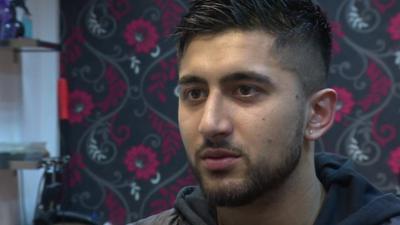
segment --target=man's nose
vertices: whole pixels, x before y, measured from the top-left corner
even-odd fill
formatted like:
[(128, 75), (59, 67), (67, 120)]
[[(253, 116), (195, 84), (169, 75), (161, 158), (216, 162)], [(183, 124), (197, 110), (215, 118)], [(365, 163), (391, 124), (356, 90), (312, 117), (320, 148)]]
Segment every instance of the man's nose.
[(206, 138), (211, 140), (220, 138), (224, 138), (232, 133), (233, 129), (233, 125), (231, 119), (231, 112), (229, 112), (229, 108), (226, 101), (221, 95), (216, 94), (214, 95), (209, 95), (205, 104), (204, 105), (202, 117), (198, 128), (200, 133)]

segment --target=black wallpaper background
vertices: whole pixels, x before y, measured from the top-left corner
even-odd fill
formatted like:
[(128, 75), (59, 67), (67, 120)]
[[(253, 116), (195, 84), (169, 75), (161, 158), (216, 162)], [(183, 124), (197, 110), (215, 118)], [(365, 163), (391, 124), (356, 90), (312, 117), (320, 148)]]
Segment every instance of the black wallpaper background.
[[(61, 74), (69, 81), (70, 97), (70, 118), (68, 127), (63, 130), (67, 151), (72, 157), (65, 173), (65, 188), (63, 208), (83, 213), (100, 223), (110, 222), (116, 225), (124, 224), (163, 210), (172, 206), (176, 194), (181, 187), (195, 183), (186, 163), (185, 155), (177, 127), (177, 98), (174, 92), (177, 75), (174, 42), (168, 37), (187, 8), (188, 1), (180, 0), (61, 0), (63, 50), (61, 56)], [(393, 0), (354, 0), (338, 1), (318, 0), (322, 7), (328, 14), (333, 27), (334, 40), (330, 84), (340, 94), (335, 126), (317, 145), (318, 149), (343, 154), (352, 159), (359, 170), (384, 191), (399, 191), (398, 178), (400, 171), (400, 43), (400, 2)]]

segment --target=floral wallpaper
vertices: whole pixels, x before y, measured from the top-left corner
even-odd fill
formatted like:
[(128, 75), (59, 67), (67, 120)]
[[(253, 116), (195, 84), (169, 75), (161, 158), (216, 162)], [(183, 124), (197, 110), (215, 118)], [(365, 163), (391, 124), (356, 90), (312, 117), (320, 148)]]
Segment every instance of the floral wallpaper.
[[(69, 121), (62, 128), (62, 148), (71, 158), (64, 173), (63, 209), (78, 212), (86, 215), (99, 224), (109, 223), (119, 225), (159, 212), (172, 206), (179, 188), (196, 182), (188, 168), (177, 125), (177, 98), (175, 92), (177, 73), (174, 41), (170, 36), (183, 13), (187, 10), (188, 0), (61, 0), (61, 20), (63, 48), (61, 55), (61, 76), (69, 81)], [(333, 58), (329, 83), (339, 94), (335, 125), (324, 138), (317, 143), (317, 150), (322, 151), (337, 152), (352, 159), (358, 170), (384, 191), (400, 192), (398, 181), (400, 171), (400, 75), (400, 2), (393, 0), (353, 0), (339, 1), (317, 0), (327, 13), (333, 27)]]
[(357, 169), (382, 190), (399, 193), (400, 157), (400, 75), (400, 2), (395, 0), (364, 0), (334, 1), (320, 0), (318, 1), (327, 12), (331, 20), (333, 35), (333, 60), (330, 71), (330, 84), (338, 93), (339, 99), (334, 127), (328, 133), (318, 144), (319, 149), (339, 153), (352, 159)]

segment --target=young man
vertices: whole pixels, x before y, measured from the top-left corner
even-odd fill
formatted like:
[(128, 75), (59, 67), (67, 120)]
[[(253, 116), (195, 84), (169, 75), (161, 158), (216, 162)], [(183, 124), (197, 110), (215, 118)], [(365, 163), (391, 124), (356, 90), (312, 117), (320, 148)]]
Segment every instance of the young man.
[(187, 187), (180, 192), (172, 209), (133, 224), (217, 225), (367, 225), (400, 224), (400, 201), (391, 194), (382, 194), (351, 169), (348, 163), (332, 155), (314, 153), (314, 142), (324, 134), (332, 125), (337, 97), (335, 91), (324, 86), (329, 66), (331, 41), (329, 24), (319, 7), (314, 5), (311, 0), (195, 0), (178, 28), (179, 86), (180, 91), (179, 106), (179, 126), (189, 162), (200, 183), (200, 187)]

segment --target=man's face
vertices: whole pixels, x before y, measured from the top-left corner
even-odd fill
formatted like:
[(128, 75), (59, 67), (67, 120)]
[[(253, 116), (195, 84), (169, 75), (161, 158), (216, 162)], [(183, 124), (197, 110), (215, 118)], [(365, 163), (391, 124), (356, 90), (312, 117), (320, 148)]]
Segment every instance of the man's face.
[(269, 35), (260, 31), (243, 31), (231, 30), (220, 34), (195, 37), (189, 44), (181, 59), (179, 71), (180, 96), (179, 103), (179, 126), (189, 161), (198, 179), (205, 194), (212, 203), (222, 206), (237, 206), (249, 203), (265, 192), (279, 187), (289, 176), (296, 167), (300, 157), (303, 141), (303, 132), (305, 112), (305, 102), (298, 78), (293, 73), (283, 70), (274, 57), (270, 50), (274, 39)]

